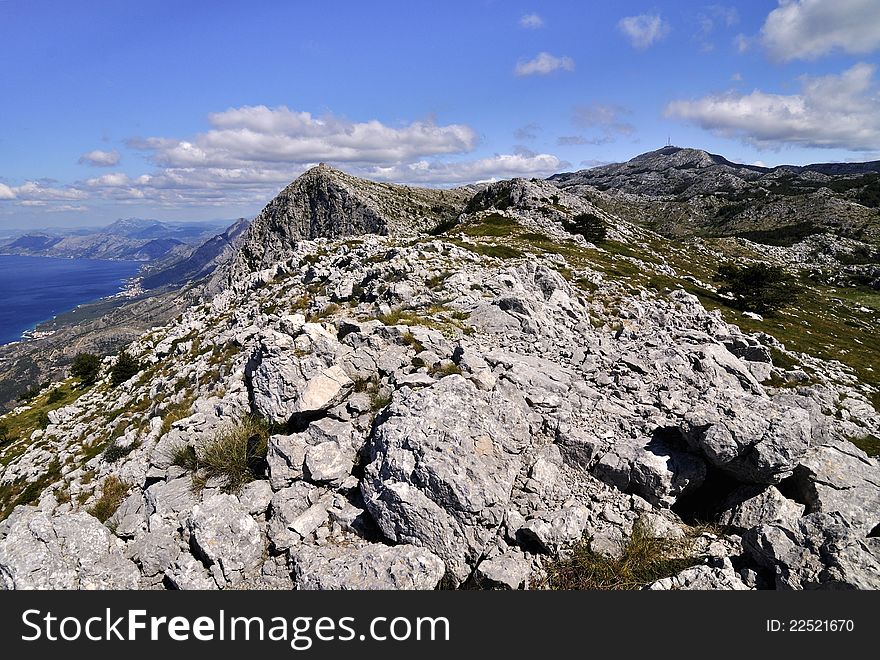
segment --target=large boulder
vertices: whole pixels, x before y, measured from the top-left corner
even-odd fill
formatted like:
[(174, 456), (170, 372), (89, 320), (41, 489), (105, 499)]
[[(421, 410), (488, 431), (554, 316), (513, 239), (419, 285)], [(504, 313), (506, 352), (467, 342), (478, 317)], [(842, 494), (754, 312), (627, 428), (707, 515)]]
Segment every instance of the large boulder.
[[(354, 384), (337, 361), (334, 353), (299, 355), (299, 349), (290, 337), (281, 333), (264, 333), (260, 347), (250, 365), (250, 378), (254, 404), (258, 412), (274, 423), (287, 423), (292, 417), (324, 411), (341, 403), (352, 390)], [(322, 339), (321, 346), (336, 341), (331, 337)]]
[(680, 423), (680, 430), (693, 449), (703, 454), (709, 463), (723, 470), (742, 483), (776, 484), (790, 475), (813, 442), (813, 426), (810, 412), (802, 408), (778, 404), (766, 397), (751, 395), (726, 400), (704, 401), (693, 406)]
[(211, 567), (218, 569), (212, 571), (219, 586), (238, 584), (256, 572), (262, 560), (264, 543), (257, 523), (235, 496), (217, 493), (193, 508), (186, 521), (186, 526), (195, 552)]
[(835, 440), (813, 449), (802, 460), (795, 472), (791, 481), (801, 500), (806, 502), (810, 512), (839, 512), (857, 533), (865, 537), (880, 526), (880, 464), (850, 442)]
[(772, 572), (778, 589), (880, 589), (880, 539), (859, 537), (839, 513), (812, 513), (798, 520), (794, 527), (790, 528), (779, 522), (760, 525), (749, 530), (743, 537), (743, 549), (756, 563)]
[(7, 589), (134, 589), (138, 587), (140, 574), (136, 565), (124, 556), (121, 542), (95, 518), (83, 512), (52, 516), (32, 507), (19, 506), (0, 527), (0, 585)]
[(450, 573), (460, 581), (466, 579), (503, 521), (505, 508), (522, 465), (521, 454), (530, 441), (527, 407), (523, 400), (505, 395), (499, 387), (490, 392), (480, 390), (461, 376), (453, 375), (442, 379), (432, 387), (418, 390), (404, 389), (377, 422), (369, 447), (370, 462), (361, 486), (366, 506), (387, 538), (396, 543), (410, 543), (428, 548), (444, 560)]
[(291, 554), (296, 588), (307, 590), (394, 590), (434, 589), (443, 577), (445, 570), (443, 561), (430, 551), (413, 545), (387, 546), (373, 543), (360, 546), (302, 546)]
[(783, 496), (777, 488), (773, 486), (763, 488), (759, 486), (742, 486), (735, 491), (727, 499), (723, 505), (723, 510), (719, 517), (719, 523), (730, 527), (741, 532), (765, 523), (780, 521), (790, 527), (794, 526), (799, 518), (804, 515), (805, 506)]

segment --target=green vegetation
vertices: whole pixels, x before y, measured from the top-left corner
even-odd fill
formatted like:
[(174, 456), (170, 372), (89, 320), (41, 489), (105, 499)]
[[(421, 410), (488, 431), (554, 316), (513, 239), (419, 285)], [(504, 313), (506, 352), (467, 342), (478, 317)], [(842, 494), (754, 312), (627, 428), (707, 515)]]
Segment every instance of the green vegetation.
[(5, 519), (16, 506), (32, 504), (37, 501), (45, 488), (61, 478), (61, 463), (56, 457), (48, 465), (45, 472), (34, 481), (30, 482), (20, 478), (12, 482), (0, 484), (0, 520)]
[(429, 369), (428, 374), (441, 378), (455, 374), (462, 374), (462, 369), (457, 365), (453, 363), (444, 364), (438, 365)]
[(765, 263), (757, 263), (742, 266), (732, 262), (726, 262), (719, 267), (715, 280), (721, 283), (720, 293), (734, 295), (734, 306), (742, 310), (756, 312), (762, 314), (772, 314), (786, 306), (795, 302), (801, 290), (795, 279), (782, 268)]
[(566, 231), (573, 234), (578, 234), (584, 237), (588, 241), (595, 244), (601, 243), (607, 239), (607, 229), (604, 222), (597, 216), (591, 213), (582, 213), (563, 221), (563, 225)]
[(140, 446), (140, 442), (133, 442), (126, 446), (120, 445), (115, 439), (104, 451), (103, 456), (104, 460), (111, 463), (116, 462), (128, 455)]
[(688, 545), (686, 541), (657, 538), (642, 521), (637, 521), (620, 557), (614, 558), (593, 550), (589, 539), (584, 538), (572, 547), (568, 557), (547, 563), (548, 586), (552, 589), (563, 590), (629, 590), (638, 589), (657, 580), (672, 576), (689, 567), (695, 565), (696, 561), (688, 556)]
[(183, 400), (178, 403), (172, 404), (167, 407), (162, 415), (162, 426), (160, 432), (161, 436), (167, 434), (171, 429), (174, 423), (191, 415), (192, 408), (195, 398), (193, 394), (188, 394)]
[(123, 349), (118, 355), (116, 360), (111, 368), (110, 374), (111, 376), (111, 384), (115, 387), (127, 381), (140, 371), (141, 365), (136, 359)]
[(78, 353), (74, 358), (70, 368), (70, 375), (78, 379), (83, 386), (88, 386), (94, 384), (97, 379), (100, 370), (101, 360), (97, 355), (89, 353)]
[(65, 396), (64, 391), (62, 387), (56, 387), (49, 391), (48, 395), (46, 400), (49, 405), (54, 404), (64, 400)]
[(267, 448), (269, 430), (267, 423), (252, 417), (245, 417), (234, 424), (222, 429), (216, 437), (204, 445), (196, 455), (195, 464), (199, 467), (194, 477), (194, 485), (198, 488), (204, 487), (207, 482), (216, 479), (220, 481), (225, 492), (237, 492), (246, 484), (258, 477), (259, 466), (265, 460)]
[(123, 501), (130, 486), (115, 475), (109, 475), (104, 482), (101, 496), (87, 512), (103, 523), (107, 521), (117, 510)]
[(847, 439), (870, 456), (875, 457), (880, 457), (880, 439), (873, 435), (863, 435), (865, 436), (851, 437)]

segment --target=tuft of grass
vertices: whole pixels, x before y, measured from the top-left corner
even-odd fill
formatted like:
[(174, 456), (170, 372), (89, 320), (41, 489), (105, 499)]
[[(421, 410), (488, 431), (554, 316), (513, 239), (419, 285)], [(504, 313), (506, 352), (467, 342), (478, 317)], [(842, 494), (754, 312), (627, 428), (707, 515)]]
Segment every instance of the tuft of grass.
[(170, 405), (164, 412), (162, 419), (163, 421), (160, 433), (164, 435), (170, 431), (174, 423), (191, 415), (192, 406), (196, 398), (191, 394), (185, 397), (181, 402)]
[(113, 463), (118, 461), (127, 456), (140, 446), (140, 442), (136, 441), (127, 446), (120, 446), (115, 439), (104, 451), (103, 455), (103, 459), (107, 462)]
[(546, 568), (549, 588), (559, 590), (628, 590), (639, 589), (657, 580), (672, 576), (697, 563), (695, 559), (687, 557), (683, 541), (656, 537), (642, 521), (637, 521), (621, 556), (614, 558), (595, 551), (591, 547), (589, 539), (584, 538), (573, 546), (568, 557), (547, 563)]
[(425, 350), (424, 345), (410, 332), (405, 332), (401, 337), (401, 341), (406, 345), (414, 349), (417, 354)]
[(391, 395), (382, 391), (380, 388), (374, 388), (369, 393), (371, 410), (374, 412), (378, 412), (390, 404), (392, 399)]
[(92, 507), (88, 509), (88, 512), (103, 523), (107, 521), (116, 511), (123, 501), (130, 486), (115, 475), (109, 475), (104, 482), (101, 496)]
[(182, 468), (188, 471), (194, 472), (198, 470), (199, 466), (199, 462), (197, 454), (194, 448), (190, 445), (186, 444), (182, 444), (171, 451), (171, 464)]
[(431, 376), (436, 376), (440, 378), (455, 374), (462, 374), (462, 369), (457, 365), (453, 363), (453, 364), (440, 365), (430, 368), (428, 372)]
[(225, 428), (212, 440), (204, 445), (197, 459), (199, 470), (197, 486), (216, 478), (222, 480), (222, 487), (225, 492), (237, 492), (245, 485), (258, 477), (258, 465), (265, 460), (268, 438), (268, 427), (263, 421), (250, 417), (244, 417), (236, 423)]

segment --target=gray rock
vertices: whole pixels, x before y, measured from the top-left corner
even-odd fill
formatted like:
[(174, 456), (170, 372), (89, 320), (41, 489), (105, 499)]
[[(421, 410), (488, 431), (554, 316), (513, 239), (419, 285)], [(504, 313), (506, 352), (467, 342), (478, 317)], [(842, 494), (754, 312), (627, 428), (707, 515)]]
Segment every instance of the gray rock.
[(693, 449), (703, 454), (710, 463), (722, 469), (744, 483), (775, 484), (790, 475), (813, 442), (813, 427), (810, 413), (804, 409), (780, 405), (765, 397), (751, 396), (725, 402), (701, 403), (693, 407), (681, 423), (681, 431)]
[(698, 456), (676, 449), (664, 438), (664, 434), (658, 433), (653, 439), (621, 440), (613, 445), (611, 450), (601, 457), (591, 471), (598, 478), (624, 492), (635, 492), (656, 505), (671, 506), (679, 496), (702, 485), (706, 476), (706, 465)]
[(684, 570), (674, 576), (659, 580), (645, 587), (646, 590), (749, 590), (750, 588), (732, 568), (723, 568), (698, 565)]
[(234, 495), (216, 494), (194, 507), (186, 522), (186, 526), (191, 537), (194, 548), (208, 565), (217, 565), (228, 584), (239, 584), (247, 575), (255, 573), (262, 561), (264, 547), (259, 527), (247, 510)]
[(750, 529), (743, 537), (743, 549), (755, 562), (774, 573), (776, 589), (880, 589), (880, 544), (876, 538), (861, 539), (839, 512), (810, 514), (798, 520), (795, 528), (789, 528), (780, 523), (769, 523)]
[(520, 453), (528, 443), (530, 436), (523, 403), (506, 397), (498, 390), (485, 393), (460, 376), (452, 374), (431, 387), (419, 390), (403, 389), (375, 428), (370, 449), (370, 462), (361, 486), (367, 508), (387, 538), (396, 543), (411, 543), (425, 547), (440, 556), (455, 577), (464, 580), (477, 562), (485, 546), (497, 533), (517, 475), (522, 467)]
[(434, 589), (444, 575), (445, 568), (442, 560), (427, 549), (411, 545), (387, 546), (377, 544), (370, 544), (362, 546), (302, 546), (291, 554), (296, 588), (308, 590), (336, 590)]
[(858, 534), (866, 536), (880, 524), (880, 467), (876, 459), (869, 458), (863, 451), (846, 441), (830, 441), (824, 445), (813, 449), (803, 458), (794, 475), (793, 484), (811, 512), (839, 512)]
[(83, 512), (51, 516), (32, 507), (18, 506), (4, 523), (0, 544), (0, 583), (7, 589), (134, 589), (138, 587), (140, 574), (135, 564), (126, 558), (121, 549), (121, 544), (99, 520)]
[(729, 526), (741, 532), (764, 523), (779, 521), (788, 527), (794, 527), (797, 520), (805, 513), (805, 507), (783, 496), (778, 489), (772, 486), (765, 488), (749, 486), (745, 486), (736, 490), (725, 503), (724, 508), (719, 517), (719, 523)]
[(487, 588), (516, 590), (527, 588), (528, 580), (531, 569), (530, 563), (523, 555), (511, 552), (481, 562), (476, 569), (475, 576), (480, 587)]
[(557, 511), (549, 512), (543, 512), (530, 519), (518, 530), (517, 537), (531, 543), (537, 544), (542, 551), (553, 554), (557, 554), (568, 545), (580, 539), (583, 535), (589, 521), (589, 512), (584, 506), (571, 506)]
[(329, 441), (311, 447), (307, 450), (305, 458), (305, 473), (310, 480), (317, 482), (340, 482), (348, 476), (354, 466), (354, 454), (350, 445), (346, 447), (340, 446), (339, 442)]
[(269, 483), (264, 480), (257, 480), (246, 484), (238, 494), (238, 498), (244, 508), (252, 515), (258, 516), (266, 513), (271, 501), (272, 495), (272, 489)]

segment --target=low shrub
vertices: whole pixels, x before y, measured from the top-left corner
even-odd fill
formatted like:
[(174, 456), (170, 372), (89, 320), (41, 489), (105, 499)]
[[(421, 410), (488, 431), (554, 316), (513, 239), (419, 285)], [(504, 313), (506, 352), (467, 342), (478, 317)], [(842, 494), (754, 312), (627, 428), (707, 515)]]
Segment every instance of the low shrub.
[(199, 472), (198, 479), (201, 485), (216, 478), (221, 481), (223, 490), (227, 492), (237, 492), (246, 484), (260, 476), (264, 470), (268, 439), (268, 427), (263, 421), (250, 417), (245, 417), (237, 422), (221, 430), (217, 436), (203, 446), (196, 460)]

